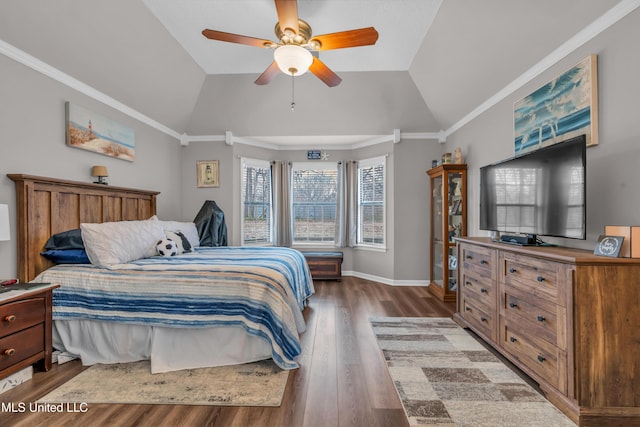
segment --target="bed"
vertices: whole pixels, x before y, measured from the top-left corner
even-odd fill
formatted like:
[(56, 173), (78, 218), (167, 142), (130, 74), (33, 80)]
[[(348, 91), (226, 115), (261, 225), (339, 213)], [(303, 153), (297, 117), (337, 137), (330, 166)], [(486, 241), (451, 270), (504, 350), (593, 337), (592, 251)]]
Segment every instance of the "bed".
[(175, 257), (145, 257), (105, 264), (55, 264), (40, 255), (44, 244), (55, 234), (90, 224), (98, 227), (148, 224), (155, 218), (156, 192), (23, 175), (8, 175), (16, 184), (19, 279), (23, 281), (51, 282), (60, 284), (53, 297), (54, 348), (81, 356), (83, 364), (127, 362), (149, 358), (153, 373), (183, 369), (244, 363), (271, 358), (281, 369), (295, 369), (301, 349), (299, 336), (305, 328), (302, 310), (314, 290), (308, 266), (301, 252), (287, 248), (261, 247), (199, 247)]

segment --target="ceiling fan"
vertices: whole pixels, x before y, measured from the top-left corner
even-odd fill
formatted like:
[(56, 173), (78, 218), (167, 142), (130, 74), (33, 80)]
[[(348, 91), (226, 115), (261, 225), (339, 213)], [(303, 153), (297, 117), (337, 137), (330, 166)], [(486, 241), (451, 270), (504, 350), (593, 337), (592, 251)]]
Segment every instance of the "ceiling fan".
[(319, 51), (361, 46), (374, 45), (378, 38), (378, 32), (372, 27), (351, 30), (316, 36), (312, 36), (312, 31), (310, 25), (298, 17), (297, 0), (274, 0), (278, 18), (274, 31), (278, 42), (208, 29), (203, 30), (202, 34), (209, 39), (266, 48), (274, 49), (274, 61), (258, 78), (255, 83), (259, 85), (264, 85), (269, 83), (279, 71), (292, 76), (297, 76), (309, 71), (330, 87), (338, 86), (342, 79), (311, 53)]

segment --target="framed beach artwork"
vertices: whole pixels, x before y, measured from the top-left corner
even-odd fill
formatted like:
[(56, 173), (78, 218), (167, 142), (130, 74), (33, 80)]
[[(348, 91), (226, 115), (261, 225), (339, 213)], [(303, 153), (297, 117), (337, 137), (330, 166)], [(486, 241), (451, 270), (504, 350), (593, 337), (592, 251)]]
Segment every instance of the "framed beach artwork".
[(66, 143), (70, 146), (129, 161), (135, 161), (135, 130), (70, 102), (66, 102), (65, 106), (66, 120)]
[(597, 55), (593, 54), (587, 57), (571, 68), (525, 97), (517, 101), (514, 105), (514, 146), (516, 155), (560, 142), (578, 135), (586, 134), (587, 146), (598, 145), (598, 139)]
[(220, 187), (219, 178), (219, 160), (207, 160), (205, 161), (197, 161), (197, 187)]

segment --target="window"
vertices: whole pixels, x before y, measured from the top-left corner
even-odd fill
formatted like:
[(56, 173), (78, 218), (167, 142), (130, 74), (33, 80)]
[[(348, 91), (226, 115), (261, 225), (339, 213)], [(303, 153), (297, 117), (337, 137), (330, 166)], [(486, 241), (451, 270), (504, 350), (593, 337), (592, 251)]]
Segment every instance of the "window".
[(322, 243), (329, 244), (335, 241), (337, 186), (337, 163), (324, 163), (294, 163), (292, 170), (292, 208), (293, 230), (293, 242), (298, 244), (303, 243)]
[(358, 199), (357, 203), (358, 207), (357, 220), (358, 227), (357, 234), (357, 244), (366, 246), (385, 247), (385, 186), (386, 158), (385, 156), (364, 160), (358, 162)]
[(242, 158), (242, 244), (263, 244), (272, 242), (272, 234), (271, 175), (271, 170), (269, 161)]

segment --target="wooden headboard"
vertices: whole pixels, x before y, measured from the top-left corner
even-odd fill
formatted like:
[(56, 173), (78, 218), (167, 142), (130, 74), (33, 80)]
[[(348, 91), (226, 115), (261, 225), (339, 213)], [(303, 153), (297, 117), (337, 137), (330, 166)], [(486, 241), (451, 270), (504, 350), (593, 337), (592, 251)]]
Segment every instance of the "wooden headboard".
[(20, 174), (7, 174), (16, 184), (16, 214), (18, 249), (18, 277), (22, 283), (33, 279), (40, 273), (54, 264), (40, 255), (44, 245), (53, 234), (77, 228), (83, 223), (98, 223), (125, 220), (134, 220), (147, 219), (156, 213), (156, 197), (160, 192), (133, 189)]

